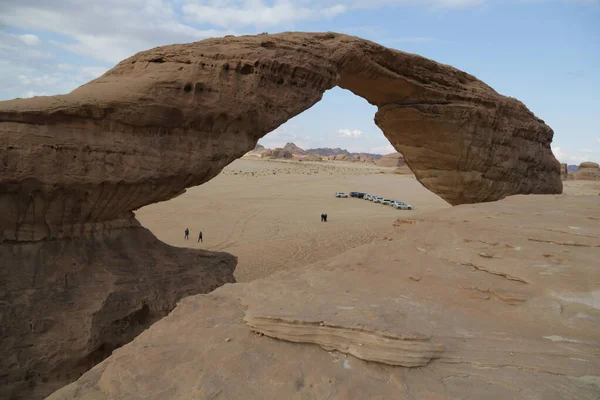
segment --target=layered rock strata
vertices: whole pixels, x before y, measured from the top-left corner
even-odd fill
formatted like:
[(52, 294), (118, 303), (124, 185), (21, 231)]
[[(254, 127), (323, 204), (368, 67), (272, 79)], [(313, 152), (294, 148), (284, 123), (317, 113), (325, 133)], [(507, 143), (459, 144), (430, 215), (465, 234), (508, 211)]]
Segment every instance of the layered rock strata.
[[(144, 302), (154, 299), (149, 312), (159, 308), (163, 316), (188, 289), (165, 293), (164, 272), (172, 268), (180, 279), (197, 266), (198, 281), (190, 280), (196, 294), (232, 280), (232, 258), (222, 276), (211, 257), (166, 247), (154, 239), (140, 240), (150, 247), (139, 247), (139, 229), (132, 211), (152, 203), (168, 200), (216, 176), (225, 166), (254, 148), (258, 139), (318, 102), (326, 90), (340, 85), (379, 107), (374, 120), (422, 184), (452, 204), (492, 201), (516, 193), (561, 193), (560, 168), (550, 149), (553, 131), (517, 100), (502, 96), (471, 75), (422, 57), (390, 49), (359, 38), (332, 33), (285, 33), (281, 34), (210, 39), (195, 43), (158, 47), (127, 58), (99, 78), (65, 95), (0, 101), (0, 270), (2, 274), (2, 324), (3, 374), (9, 391), (23, 378), (28, 382), (62, 381), (63, 373), (94, 350), (105, 334), (93, 334), (113, 325), (109, 316), (96, 323), (91, 318), (106, 305), (106, 313), (120, 321), (135, 312), (147, 313)], [(123, 286), (123, 293), (114, 286), (116, 275), (153, 282), (139, 291)], [(48, 311), (48, 322), (38, 314), (42, 304), (51, 297), (54, 312)], [(74, 298), (64, 294), (73, 278), (66, 269), (77, 272)], [(74, 341), (73, 350), (66, 352), (61, 340)], [(126, 308), (112, 302), (124, 295)], [(130, 339), (138, 327), (121, 335)], [(37, 335), (39, 325), (46, 336)]]
[[(220, 398), (233, 399), (402, 399), (572, 399), (595, 400), (600, 397), (600, 313), (598, 306), (600, 234), (600, 199), (596, 196), (516, 196), (494, 203), (468, 205), (399, 219), (386, 238), (303, 268), (280, 272), (267, 278), (243, 284), (226, 285), (209, 294), (189, 297), (182, 301), (173, 312), (70, 385), (53, 394), (49, 400), (176, 399)], [(405, 338), (421, 338), (423, 345), (436, 344), (445, 346), (431, 361), (419, 359), (416, 367), (390, 366), (384, 358), (397, 353), (382, 337), (361, 338), (351, 333), (357, 356), (344, 354), (350, 328), (359, 326), (362, 333), (393, 332)], [(361, 348), (373, 345), (368, 349), (382, 352), (370, 362)], [(289, 325), (301, 322), (313, 323), (305, 331)]]
[(187, 187), (198, 185), (217, 175), (225, 165), (253, 149), (258, 139), (319, 101), (325, 91), (337, 85), (349, 90), (379, 107), (374, 120), (423, 185), (452, 204), (492, 201), (516, 193), (561, 193), (560, 167), (549, 148), (554, 132), (517, 100), (503, 96), (469, 74), (415, 55), (390, 49), (362, 39), (334, 33), (285, 33), (281, 34), (209, 39), (194, 43), (159, 47), (141, 52), (125, 60), (99, 78), (65, 95), (0, 102), (0, 188), (0, 206), (4, 211), (0, 216), (0, 240), (32, 241), (76, 236), (129, 220), (131, 210), (179, 195)]
[(207, 293), (226, 283), (235, 282), (233, 275), (237, 260), (230, 254), (175, 248), (158, 241), (148, 230), (138, 226), (79, 238), (47, 241), (4, 243), (0, 245), (0, 317), (0, 399), (40, 399), (76, 379), (83, 373), (111, 354), (113, 350), (130, 341), (156, 321), (168, 314), (183, 297), (200, 293)]
[(274, 316), (273, 312), (261, 315), (254, 312), (246, 315), (244, 319), (253, 332), (292, 342), (317, 344), (327, 351), (339, 351), (363, 360), (407, 367), (425, 366), (434, 358), (439, 358), (444, 350), (443, 344), (431, 342), (430, 338), (420, 334), (395, 332), (390, 326), (387, 331), (369, 328), (367, 321), (360, 323), (354, 320), (352, 326), (332, 322), (336, 317), (329, 314), (329, 319), (320, 321), (318, 313), (307, 320), (301, 318), (289, 316)]
[(596, 181), (600, 180), (600, 167), (598, 163), (592, 162), (584, 162), (579, 165), (578, 170), (572, 174), (573, 179), (578, 180), (585, 180)]
[(404, 156), (403, 158), (402, 154), (395, 152), (397, 153), (393, 153), (385, 155), (381, 158), (382, 159), (377, 160), (376, 165), (386, 167), (398, 167), (396, 168), (402, 167), (405, 165)]

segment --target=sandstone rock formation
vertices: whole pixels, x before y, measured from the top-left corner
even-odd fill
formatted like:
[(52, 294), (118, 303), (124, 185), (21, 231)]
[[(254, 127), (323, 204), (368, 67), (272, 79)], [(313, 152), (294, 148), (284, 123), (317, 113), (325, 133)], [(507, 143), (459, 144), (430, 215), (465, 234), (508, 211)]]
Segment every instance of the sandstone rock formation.
[(373, 158), (364, 154), (360, 154), (358, 159), (359, 159), (360, 162), (369, 163), (374, 163), (375, 161)]
[(320, 155), (314, 154), (307, 154), (307, 155), (302, 157), (302, 160), (305, 161), (322, 161), (323, 159)]
[(396, 152), (397, 153), (393, 153), (385, 155), (379, 160), (377, 160), (376, 165), (386, 167), (397, 167), (395, 168), (401, 167), (405, 165), (404, 157), (400, 153)]
[[(281, 34), (217, 38), (194, 43), (159, 47), (131, 56), (100, 77), (66, 95), (2, 101), (0, 107), (0, 237), (3, 305), (18, 302), (23, 307), (8, 307), (15, 325), (4, 332), (2, 349), (9, 349), (2, 367), (29, 372), (42, 359), (49, 359), (45, 373), (54, 368), (55, 352), (65, 351), (54, 339), (65, 330), (89, 340), (85, 332), (95, 332), (96, 327), (83, 324), (70, 332), (72, 321), (95, 322), (92, 317), (104, 300), (70, 310), (72, 299), (65, 295), (54, 306), (64, 308), (63, 323), (51, 314), (47, 339), (28, 326), (46, 293), (50, 293), (62, 278), (51, 275), (56, 261), (66, 256), (75, 271), (90, 265), (101, 271), (127, 254), (108, 239), (117, 231), (134, 251), (150, 253), (147, 268), (160, 264), (166, 253), (176, 258), (176, 250), (157, 244), (149, 249), (134, 247), (137, 223), (132, 212), (143, 206), (178, 196), (188, 187), (202, 184), (217, 175), (226, 165), (255, 148), (258, 139), (319, 101), (325, 91), (337, 85), (350, 90), (378, 107), (375, 121), (396, 149), (402, 153), (419, 182), (452, 204), (493, 201), (515, 193), (561, 193), (560, 168), (550, 149), (553, 131), (517, 100), (502, 96), (473, 76), (416, 55), (400, 52), (354, 37), (332, 33), (285, 33)], [(119, 314), (123, 319), (156, 290), (163, 296), (159, 269), (146, 277), (157, 285), (126, 301), (134, 306)], [(173, 268), (183, 274), (198, 256), (186, 253)], [(66, 355), (67, 367), (92, 347), (75, 344), (73, 352)], [(198, 266), (208, 277), (215, 273), (210, 263)], [(181, 293), (176, 292), (171, 301), (157, 302), (166, 311)], [(79, 296), (97, 289), (79, 283)], [(224, 277), (209, 279), (216, 284), (233, 279), (228, 271)], [(26, 268), (27, 278), (14, 283), (20, 268)], [(144, 261), (136, 259), (126, 266), (134, 270)], [(98, 296), (108, 296), (108, 289), (98, 288)], [(194, 285), (199, 292), (215, 285)], [(90, 281), (89, 269), (78, 280)], [(10, 385), (21, 377), (9, 374)], [(20, 335), (28, 328), (35, 336)]]
[(600, 168), (600, 166), (598, 163), (592, 162), (583, 162), (579, 164), (578, 170), (583, 169), (587, 169), (591, 168), (592, 169), (596, 169)]
[(181, 298), (198, 293), (207, 293), (225, 283), (235, 282), (233, 275), (237, 259), (228, 254), (174, 248), (159, 241), (147, 230), (138, 226), (69, 240), (11, 242), (0, 245), (0, 378), (0, 399), (38, 399), (71, 382), (106, 357), (116, 348), (128, 342), (153, 323), (168, 314)]
[(281, 148), (278, 148), (274, 149), (267, 149), (261, 152), (261, 156), (262, 158), (271, 159), (291, 159), (293, 158), (293, 154), (289, 151), (285, 150)]
[(561, 163), (560, 166), (561, 180), (568, 180), (569, 178), (569, 176), (568, 167), (566, 163)]
[[(516, 196), (494, 203), (470, 205), (400, 219), (385, 240), (362, 246), (312, 266), (283, 272), (245, 284), (226, 285), (209, 294), (185, 298), (172, 313), (69, 386), (53, 394), (49, 400), (167, 399), (215, 398), (234, 399), (372, 399), (570, 399), (597, 400), (600, 396), (600, 312), (597, 305), (600, 274), (596, 261), (600, 251), (599, 196)], [(389, 366), (397, 359), (384, 359), (401, 345), (407, 346), (406, 356), (419, 368)], [(380, 332), (393, 332), (393, 338), (383, 337)], [(255, 335), (252, 329), (269, 336)]]
[(337, 154), (339, 155), (335, 155), (333, 159), (335, 161), (347, 161), (349, 160), (349, 156), (344, 154)]
[(578, 180), (589, 180), (596, 181), (600, 180), (600, 167), (598, 163), (592, 162), (584, 162), (579, 165), (578, 170), (572, 174), (573, 179)]
[(423, 185), (453, 204), (493, 201), (515, 193), (561, 193), (560, 168), (550, 149), (553, 131), (517, 100), (502, 96), (469, 74), (418, 56), (390, 49), (362, 39), (334, 33), (285, 33), (281, 34), (217, 38), (194, 43), (159, 47), (131, 56), (100, 77), (66, 95), (22, 99), (0, 102), (0, 138), (7, 144), (0, 150), (3, 188), (0, 205), (10, 211), (1, 215), (0, 240), (36, 240), (77, 235), (93, 227), (126, 220), (128, 211), (179, 195), (185, 188), (207, 182), (226, 165), (254, 148), (258, 139), (320, 100), (324, 91), (336, 86), (349, 89), (378, 107), (375, 121)]

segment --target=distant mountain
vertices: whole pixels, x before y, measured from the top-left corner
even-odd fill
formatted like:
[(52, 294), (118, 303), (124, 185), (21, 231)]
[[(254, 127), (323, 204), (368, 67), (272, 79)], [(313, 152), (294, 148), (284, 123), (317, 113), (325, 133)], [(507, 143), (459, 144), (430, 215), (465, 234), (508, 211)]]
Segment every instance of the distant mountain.
[(283, 150), (288, 151), (293, 154), (300, 155), (305, 155), (307, 152), (299, 147), (297, 146), (293, 143), (288, 142), (283, 148)]
[(364, 153), (354, 153), (350, 152), (345, 149), (337, 148), (316, 148), (314, 149), (309, 149), (304, 151), (308, 154), (319, 154), (326, 157), (340, 155), (345, 155), (349, 157), (362, 155), (378, 160), (384, 156), (380, 154)]
[(574, 172), (578, 171), (579, 167), (576, 165), (569, 165), (567, 166), (568, 172)]

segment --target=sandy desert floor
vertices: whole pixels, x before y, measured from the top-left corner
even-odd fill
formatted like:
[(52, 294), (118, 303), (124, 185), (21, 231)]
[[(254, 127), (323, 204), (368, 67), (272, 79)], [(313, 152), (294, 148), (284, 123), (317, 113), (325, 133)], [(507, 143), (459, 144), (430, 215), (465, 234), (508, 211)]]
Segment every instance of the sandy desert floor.
[[(394, 220), (401, 215), (428, 212), (449, 206), (442, 199), (422, 187), (412, 175), (406, 176), (392, 174), (393, 168), (339, 162), (319, 163), (283, 161), (258, 161), (241, 159), (231, 164), (218, 176), (204, 185), (190, 189), (180, 197), (140, 209), (136, 213), (140, 221), (161, 240), (173, 246), (197, 248), (230, 252), (238, 257), (239, 261), (235, 274), (238, 281), (247, 281), (266, 276), (283, 269), (299, 267), (336, 255), (343, 251), (372, 241), (391, 228)], [(334, 196), (336, 191), (362, 191), (404, 201), (414, 206), (414, 211), (405, 211), (355, 198), (341, 199)], [(320, 223), (321, 212), (328, 213), (328, 223)], [(187, 226), (191, 232), (189, 241), (184, 240), (184, 231)], [(202, 229), (204, 242), (197, 243), (198, 233)]]
[[(284, 269), (295, 268), (334, 256), (346, 250), (378, 239), (387, 233), (395, 220), (403, 216), (429, 212), (450, 207), (446, 202), (426, 189), (411, 175), (392, 175), (393, 169), (361, 164), (337, 162), (315, 163), (284, 161), (264, 161), (241, 159), (231, 164), (218, 176), (204, 185), (190, 189), (179, 197), (166, 202), (151, 205), (136, 212), (139, 220), (161, 240), (174, 246), (230, 252), (239, 258), (235, 276), (239, 282), (254, 280)], [(407, 202), (415, 206), (413, 211), (405, 211), (355, 198), (341, 199), (333, 197), (336, 191), (361, 191)], [(600, 190), (599, 183), (570, 181), (565, 183), (565, 194), (570, 195), (596, 194)], [(328, 223), (319, 222), (322, 211), (328, 213)], [(184, 231), (187, 226), (191, 232), (189, 241), (184, 240)], [(197, 243), (198, 233), (202, 229), (204, 242)]]

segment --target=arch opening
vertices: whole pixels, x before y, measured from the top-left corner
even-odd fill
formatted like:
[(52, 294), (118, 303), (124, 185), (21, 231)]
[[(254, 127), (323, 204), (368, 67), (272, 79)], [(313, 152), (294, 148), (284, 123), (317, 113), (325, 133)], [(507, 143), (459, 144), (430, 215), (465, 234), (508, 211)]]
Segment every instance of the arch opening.
[[(550, 150), (553, 131), (517, 100), (502, 96), (472, 75), (418, 56), (386, 48), (369, 41), (336, 33), (287, 33), (281, 34), (218, 38), (182, 45), (164, 46), (139, 53), (127, 59), (101, 77), (65, 95), (0, 102), (0, 135), (9, 145), (3, 150), (4, 170), (0, 203), (10, 211), (2, 215), (0, 240), (31, 241), (69, 237), (135, 224), (131, 211), (155, 202), (167, 200), (216, 176), (225, 166), (254, 148), (259, 139), (320, 101), (324, 92), (337, 86), (355, 93), (377, 108), (374, 121), (424, 186), (453, 205), (497, 200), (512, 194), (561, 193), (560, 166)], [(42, 147), (33, 138), (44, 138)]]

